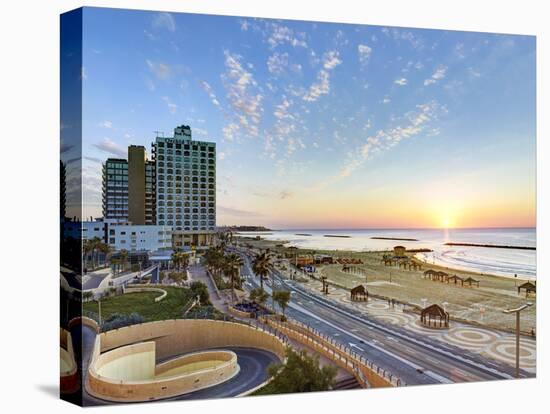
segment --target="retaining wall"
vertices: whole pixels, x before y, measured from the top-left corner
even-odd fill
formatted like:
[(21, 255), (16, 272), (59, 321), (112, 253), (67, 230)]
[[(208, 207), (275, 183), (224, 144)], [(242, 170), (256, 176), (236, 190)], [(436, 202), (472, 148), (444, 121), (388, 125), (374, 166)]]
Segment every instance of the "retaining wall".
[[(228, 379), (232, 374), (236, 374), (237, 361), (230, 361), (218, 370), (208, 370), (203, 373), (199, 372), (176, 378), (128, 383), (103, 377), (98, 373), (103, 366), (114, 359), (143, 352), (149, 352), (153, 349), (157, 360), (176, 357), (183, 354), (215, 348), (234, 347), (247, 347), (265, 350), (278, 356), (282, 362), (285, 358), (285, 343), (274, 334), (252, 326), (233, 322), (206, 320), (194, 320), (178, 319), (138, 324), (106, 332), (97, 336), (86, 386), (89, 393), (100, 398), (116, 401), (144, 401), (160, 399), (182, 394), (217, 384)], [(170, 365), (160, 364), (156, 369), (156, 373), (164, 372)]]

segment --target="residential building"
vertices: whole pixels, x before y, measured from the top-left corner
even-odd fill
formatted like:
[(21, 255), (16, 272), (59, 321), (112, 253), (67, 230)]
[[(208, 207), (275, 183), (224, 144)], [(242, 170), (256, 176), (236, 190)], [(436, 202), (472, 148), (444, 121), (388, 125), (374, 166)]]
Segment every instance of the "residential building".
[(106, 219), (128, 220), (128, 162), (124, 159), (108, 158), (103, 165), (103, 217)]

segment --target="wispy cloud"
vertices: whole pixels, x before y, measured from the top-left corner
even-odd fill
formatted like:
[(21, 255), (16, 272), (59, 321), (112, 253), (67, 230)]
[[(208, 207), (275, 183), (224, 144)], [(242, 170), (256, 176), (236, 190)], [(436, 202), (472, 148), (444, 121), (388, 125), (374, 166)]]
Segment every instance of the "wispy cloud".
[(328, 51), (323, 58), (323, 68), (318, 73), (316, 82), (313, 83), (303, 97), (303, 100), (310, 102), (318, 100), (321, 96), (330, 93), (330, 73), (334, 68), (342, 63), (342, 61), (339, 57), (339, 53), (336, 51)]
[(161, 62), (154, 62), (148, 59), (147, 58), (146, 63), (149, 69), (158, 79), (162, 80), (166, 80), (170, 78), (171, 74), (171, 69), (169, 65)]
[(330, 184), (352, 175), (352, 173), (362, 166), (364, 162), (374, 155), (391, 149), (402, 141), (423, 133), (427, 135), (437, 135), (440, 131), (435, 128), (429, 128), (433, 121), (437, 120), (440, 113), (445, 113), (447, 109), (435, 101), (416, 105), (415, 109), (407, 113), (402, 117), (403, 124), (387, 127), (389, 128), (379, 130), (374, 134), (366, 137), (365, 141), (361, 145), (349, 152), (343, 166), (338, 174), (332, 176), (313, 187), (316, 191)]
[(394, 84), (396, 84), (400, 86), (404, 86), (407, 85), (408, 82), (406, 78), (402, 78), (394, 80)]
[(306, 48), (307, 44), (304, 33), (296, 33), (288, 27), (275, 23), (271, 23), (269, 26), (269, 33), (267, 41), (270, 46), (274, 48), (282, 44), (288, 44), (294, 47), (301, 47)]
[(427, 86), (434, 84), (445, 78), (447, 69), (447, 67), (443, 65), (439, 65), (435, 70), (431, 76), (430, 78), (424, 80), (424, 85)]
[(113, 126), (111, 121), (105, 120), (106, 121), (102, 121), (99, 125), (104, 128), (111, 129), (112, 127)]
[(173, 32), (176, 30), (176, 25), (175, 21), (173, 17), (170, 13), (162, 12), (155, 15), (152, 21), (152, 27), (156, 29), (164, 29)]
[(116, 143), (108, 137), (104, 137), (101, 141), (92, 145), (96, 148), (113, 156), (125, 158), (127, 155), (127, 148), (121, 146)]
[(170, 113), (173, 114), (175, 114), (176, 113), (178, 108), (177, 104), (173, 103), (169, 97), (167, 96), (163, 96), (162, 99), (166, 104)]
[(260, 123), (261, 117), (263, 110), (262, 104), (263, 96), (258, 90), (258, 85), (251, 72), (246, 69), (242, 62), (242, 56), (230, 52), (226, 50), (224, 53), (226, 70), (222, 75), (222, 79), (226, 92), (226, 97), (232, 108), (237, 122), (239, 126), (247, 131), (251, 136), (257, 136), (259, 132), (258, 124)]
[(230, 216), (242, 218), (240, 217), (257, 217), (261, 216), (261, 214), (257, 212), (230, 207), (225, 206), (221, 205), (218, 205), (217, 208), (218, 213), (219, 213)]
[(359, 44), (357, 50), (358, 48), (359, 63), (360, 61), (361, 66), (365, 67), (368, 63), (372, 52), (372, 48), (369, 46), (365, 44)]

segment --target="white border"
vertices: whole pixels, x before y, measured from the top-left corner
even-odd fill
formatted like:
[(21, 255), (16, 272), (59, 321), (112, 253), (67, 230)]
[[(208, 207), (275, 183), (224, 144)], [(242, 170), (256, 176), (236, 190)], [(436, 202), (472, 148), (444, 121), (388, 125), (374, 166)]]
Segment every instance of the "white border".
[[(2, 266), (0, 276), (4, 280), (2, 300), (2, 409), (11, 412), (20, 407), (38, 412), (66, 412), (78, 409), (56, 398), (58, 377), (58, 298), (57, 199), (59, 142), (58, 52), (59, 53), (59, 14), (84, 4), (74, 0), (3, 2), (0, 27), (2, 46)], [(188, 402), (155, 403), (101, 408), (107, 410), (128, 413), (193, 411), (193, 412), (233, 413), (233, 412), (279, 413), (292, 409), (292, 412), (482, 412), (516, 413), (536, 409), (544, 402), (543, 389), (548, 390), (547, 347), (549, 309), (544, 288), (550, 275), (548, 248), (550, 246), (548, 189), (550, 173), (548, 119), (543, 114), (550, 114), (548, 82), (543, 74), (550, 74), (548, 16), (543, 0), (511, 1), (384, 0), (371, 2), (352, 0), (300, 2), (297, 0), (89, 0), (84, 5), (283, 18), (537, 35), (537, 108), (538, 108), (538, 275), (539, 275), (538, 325), (538, 378), (534, 380)]]

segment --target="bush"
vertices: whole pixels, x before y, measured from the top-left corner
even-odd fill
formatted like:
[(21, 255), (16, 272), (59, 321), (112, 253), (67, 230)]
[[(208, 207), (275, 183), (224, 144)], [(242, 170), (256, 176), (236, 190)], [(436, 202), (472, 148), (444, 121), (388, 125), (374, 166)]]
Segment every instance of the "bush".
[(107, 331), (119, 328), (136, 324), (143, 323), (143, 317), (137, 313), (134, 312), (129, 315), (117, 313), (110, 315), (104, 322), (102, 326), (102, 331)]

